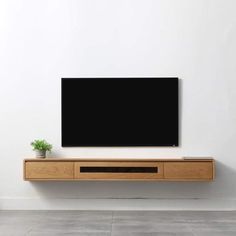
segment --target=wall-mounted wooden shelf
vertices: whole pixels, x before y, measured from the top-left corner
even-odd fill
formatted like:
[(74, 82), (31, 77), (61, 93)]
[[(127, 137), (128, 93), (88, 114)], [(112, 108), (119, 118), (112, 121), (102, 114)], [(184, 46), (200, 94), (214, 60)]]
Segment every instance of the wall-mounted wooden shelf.
[(138, 181), (212, 181), (214, 178), (214, 160), (211, 158), (201, 158), (161, 159), (90, 159), (68, 158), (49, 158), (45, 159), (24, 159), (24, 180), (31, 181), (66, 181), (95, 180), (116, 180), (129, 181), (133, 180)]

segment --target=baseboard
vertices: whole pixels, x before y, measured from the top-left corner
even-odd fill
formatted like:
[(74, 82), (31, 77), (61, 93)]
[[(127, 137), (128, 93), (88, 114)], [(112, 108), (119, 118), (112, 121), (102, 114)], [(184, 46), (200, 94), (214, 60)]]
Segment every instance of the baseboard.
[(222, 199), (37, 199), (29, 198), (31, 199), (23, 198), (0, 198), (0, 209), (3, 210), (149, 210), (191, 210), (204, 211), (208, 210), (210, 211), (223, 210), (227, 211), (236, 210), (236, 200)]

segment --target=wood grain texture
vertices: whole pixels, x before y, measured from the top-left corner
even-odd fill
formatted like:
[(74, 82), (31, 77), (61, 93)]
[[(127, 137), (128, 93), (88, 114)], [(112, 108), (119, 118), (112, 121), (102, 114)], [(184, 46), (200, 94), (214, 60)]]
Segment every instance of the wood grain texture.
[(24, 159), (24, 161), (41, 162), (54, 162), (81, 161), (91, 162), (98, 161), (106, 161), (110, 162), (129, 161), (133, 162), (134, 161), (143, 162), (147, 162), (151, 161), (156, 162), (162, 161), (167, 162), (179, 161), (183, 162), (190, 161), (188, 162), (195, 161), (199, 161), (203, 162), (207, 161), (211, 161), (214, 159), (210, 157), (202, 157), (198, 158), (196, 157), (192, 158), (188, 157), (168, 158), (114, 158), (81, 158), (75, 157), (71, 158), (59, 158), (49, 157), (51, 158), (40, 159), (32, 158), (28, 158)]
[[(214, 160), (209, 158), (205, 159), (165, 159), (150, 159), (105, 159), (92, 159), (59, 158), (56, 159), (49, 158), (45, 159), (25, 159), (23, 168), (24, 170), (24, 179), (32, 181), (84, 181), (88, 180), (103, 181), (211, 181), (214, 179), (215, 171), (215, 167)], [(124, 173), (98, 172), (100, 173), (92, 172), (80, 172), (80, 167), (84, 167), (94, 166), (116, 167), (158, 167), (158, 173)]]
[[(100, 162), (96, 161), (98, 162), (75, 162), (75, 178), (78, 179), (90, 180), (95, 179), (113, 179), (111, 180), (118, 179), (132, 180), (137, 179), (159, 179), (163, 178), (163, 162), (130, 162), (126, 161), (114, 162)], [(96, 166), (117, 167), (157, 167), (159, 172), (155, 173), (83, 173), (80, 172), (80, 167), (85, 167), (87, 166)]]
[(25, 179), (73, 179), (74, 177), (74, 163), (72, 162), (45, 162), (41, 161), (43, 162), (26, 162), (25, 165)]
[(191, 162), (168, 162), (164, 163), (164, 178), (167, 179), (213, 179), (213, 163), (211, 162), (197, 162), (193, 161)]

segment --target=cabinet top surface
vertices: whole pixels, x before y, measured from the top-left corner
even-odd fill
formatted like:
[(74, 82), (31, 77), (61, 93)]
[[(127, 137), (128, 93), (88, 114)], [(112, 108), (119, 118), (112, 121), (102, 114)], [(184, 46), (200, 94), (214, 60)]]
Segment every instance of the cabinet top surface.
[(164, 162), (173, 161), (211, 161), (215, 160), (211, 157), (188, 157), (170, 158), (80, 158), (76, 157), (72, 158), (55, 158), (51, 157), (49, 158), (27, 158), (23, 160), (26, 161), (88, 161), (86, 162), (93, 161), (107, 161), (111, 162), (120, 161), (135, 161), (139, 162), (154, 161), (166, 161)]

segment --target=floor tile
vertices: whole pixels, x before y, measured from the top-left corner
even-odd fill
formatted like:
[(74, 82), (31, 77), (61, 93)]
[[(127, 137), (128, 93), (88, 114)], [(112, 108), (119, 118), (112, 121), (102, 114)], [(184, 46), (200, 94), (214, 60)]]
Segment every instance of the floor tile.
[(145, 233), (152, 232), (166, 232), (170, 233), (181, 232), (191, 232), (187, 225), (178, 223), (150, 223), (144, 222), (142, 223), (140, 222), (136, 224), (130, 224), (124, 223), (126, 224), (113, 223), (112, 226), (112, 232), (147, 232)]
[(226, 211), (228, 212), (222, 211), (181, 211), (183, 212), (178, 212), (178, 218), (180, 221), (189, 222), (236, 222), (236, 212), (234, 211)]
[(185, 232), (187, 233), (182, 232), (178, 233), (179, 232), (171, 232), (173, 233), (169, 232), (140, 232), (142, 233), (134, 232), (128, 232), (124, 234), (124, 232), (112, 232), (111, 236), (125, 236), (123, 235), (128, 236), (196, 236), (190, 232)]
[(54, 233), (50, 232), (34, 231), (35, 232), (31, 232), (26, 235), (27, 236), (111, 236), (111, 233), (105, 232), (78, 232), (74, 233), (70, 232), (66, 232)]
[(236, 224), (233, 222), (220, 222), (222, 223), (216, 222), (214, 223), (210, 222), (206, 222), (204, 223), (197, 223), (193, 224), (193, 223), (188, 224), (192, 231), (197, 233), (204, 232), (223, 232), (221, 231), (228, 232), (236, 232)]
[(132, 211), (134, 212), (114, 212), (113, 219), (113, 224), (136, 224), (145, 223), (143, 224), (150, 223), (163, 223), (168, 222), (170, 223), (179, 222), (179, 217), (177, 213), (178, 212), (139, 212), (141, 211), (136, 212)]
[(194, 233), (194, 236), (234, 236), (236, 235), (236, 231), (228, 232), (220, 231), (222, 232), (206, 232)]

